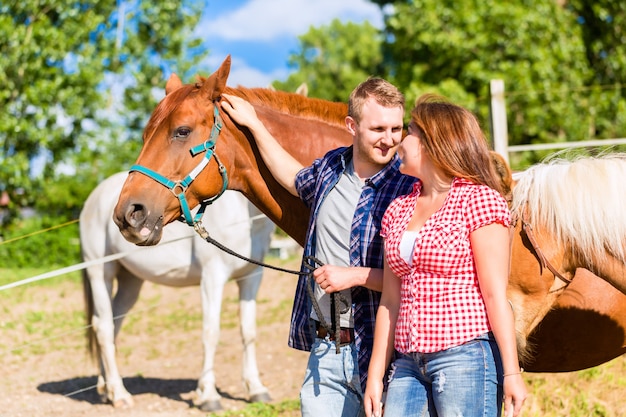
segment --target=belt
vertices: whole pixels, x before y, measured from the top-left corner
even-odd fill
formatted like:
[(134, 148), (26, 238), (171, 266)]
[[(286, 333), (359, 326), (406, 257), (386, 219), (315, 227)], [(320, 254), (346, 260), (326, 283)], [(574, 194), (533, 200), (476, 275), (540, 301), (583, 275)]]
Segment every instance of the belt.
[[(340, 327), (340, 345), (344, 345), (352, 343), (354, 340), (354, 329), (352, 328)], [(317, 321), (315, 321), (316, 329), (316, 337), (324, 339), (328, 336), (330, 341), (335, 341), (335, 332), (330, 332), (325, 328)]]

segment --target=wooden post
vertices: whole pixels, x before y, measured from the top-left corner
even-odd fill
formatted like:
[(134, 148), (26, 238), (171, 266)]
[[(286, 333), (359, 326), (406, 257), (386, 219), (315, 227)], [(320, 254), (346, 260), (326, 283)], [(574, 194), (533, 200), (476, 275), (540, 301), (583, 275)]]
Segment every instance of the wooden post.
[(490, 84), (491, 102), (490, 108), (491, 118), (491, 134), (493, 141), (494, 150), (503, 156), (507, 163), (509, 163), (508, 140), (508, 131), (506, 113), (506, 108), (504, 94), (504, 84), (503, 80), (491, 80)]

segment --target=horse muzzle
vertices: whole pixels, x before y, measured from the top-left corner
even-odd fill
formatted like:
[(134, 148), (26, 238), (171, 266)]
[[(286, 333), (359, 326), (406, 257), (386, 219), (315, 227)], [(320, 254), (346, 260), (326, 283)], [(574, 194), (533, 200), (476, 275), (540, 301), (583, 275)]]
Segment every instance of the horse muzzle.
[(152, 219), (147, 208), (140, 204), (128, 204), (124, 210), (118, 211), (119, 207), (116, 210), (113, 216), (113, 220), (118, 227), (121, 233), (126, 240), (139, 246), (152, 246), (158, 244), (162, 237), (163, 223), (163, 216)]

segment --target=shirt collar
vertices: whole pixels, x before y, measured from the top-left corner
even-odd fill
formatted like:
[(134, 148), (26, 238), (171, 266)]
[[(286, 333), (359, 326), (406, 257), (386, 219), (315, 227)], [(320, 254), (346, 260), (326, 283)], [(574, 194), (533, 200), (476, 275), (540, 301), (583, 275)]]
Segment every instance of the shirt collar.
[(394, 154), (393, 159), (378, 172), (374, 175), (365, 181), (366, 185), (376, 189), (380, 188), (387, 180), (399, 172), (399, 167), (401, 162), (397, 154)]
[[(464, 185), (475, 185), (475, 183), (467, 179), (459, 177), (454, 177), (452, 182), (451, 184), (451, 188), (453, 188)], [(421, 189), (422, 185), (422, 181), (418, 179), (413, 185), (413, 192), (415, 192)]]

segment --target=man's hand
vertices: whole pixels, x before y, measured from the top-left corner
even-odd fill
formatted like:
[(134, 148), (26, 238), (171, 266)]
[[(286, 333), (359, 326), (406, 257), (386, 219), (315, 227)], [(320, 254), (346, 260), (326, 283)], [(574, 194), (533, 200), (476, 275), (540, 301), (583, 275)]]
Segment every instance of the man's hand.
[(350, 288), (356, 285), (360, 285), (354, 283), (354, 267), (341, 267), (330, 265), (325, 265), (318, 268), (314, 271), (313, 276), (317, 284), (328, 294)]
[(257, 127), (260, 122), (253, 106), (247, 101), (237, 96), (225, 94), (221, 94), (224, 100), (221, 103), (223, 110), (238, 124), (249, 128), (252, 130)]

